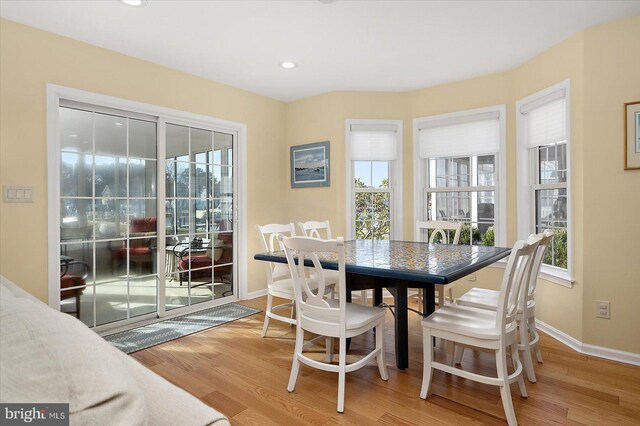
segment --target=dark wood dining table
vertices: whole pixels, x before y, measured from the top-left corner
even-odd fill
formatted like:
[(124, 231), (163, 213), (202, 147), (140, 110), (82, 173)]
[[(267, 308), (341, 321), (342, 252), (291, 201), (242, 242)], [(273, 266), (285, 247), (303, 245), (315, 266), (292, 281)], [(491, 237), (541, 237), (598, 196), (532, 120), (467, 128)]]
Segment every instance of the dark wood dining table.
[[(383, 289), (387, 289), (394, 297), (396, 366), (400, 369), (408, 369), (408, 288), (424, 288), (422, 312), (426, 317), (435, 311), (435, 285), (448, 284), (477, 271), (509, 255), (511, 248), (464, 245), (439, 244), (405, 241), (373, 240), (345, 240), (345, 266), (347, 299), (351, 302), (351, 291), (374, 289), (374, 305), (381, 305), (383, 296)], [(253, 257), (258, 260), (283, 263), (287, 263), (284, 251), (257, 254)], [(323, 268), (338, 270), (336, 255), (328, 253), (322, 253), (318, 256)]]

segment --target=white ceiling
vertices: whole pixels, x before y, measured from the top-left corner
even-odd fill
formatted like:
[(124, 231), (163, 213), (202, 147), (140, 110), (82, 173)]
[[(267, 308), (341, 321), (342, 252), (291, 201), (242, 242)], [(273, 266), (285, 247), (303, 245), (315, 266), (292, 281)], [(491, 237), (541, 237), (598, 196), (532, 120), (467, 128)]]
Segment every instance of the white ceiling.
[[(408, 91), (513, 68), (553, 45), (583, 29), (607, 21), (640, 14), (640, 1), (349, 1), (345, 0), (271, 1), (205, 1), (149, 0), (145, 8), (132, 8), (114, 0), (60, 1), (56, 0), (32, 1), (0, 0), (0, 16), (22, 23), (284, 101), (289, 101), (337, 90), (382, 91)], [(292, 70), (281, 69), (277, 64), (287, 60), (296, 62), (300, 66)]]

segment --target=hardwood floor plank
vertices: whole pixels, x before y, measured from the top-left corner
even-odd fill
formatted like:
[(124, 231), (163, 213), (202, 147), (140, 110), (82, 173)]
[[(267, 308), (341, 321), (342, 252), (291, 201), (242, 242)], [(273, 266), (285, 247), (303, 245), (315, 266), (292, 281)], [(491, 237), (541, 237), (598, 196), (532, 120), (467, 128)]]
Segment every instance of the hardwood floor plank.
[(173, 365), (168, 363), (163, 363), (152, 366), (150, 369), (163, 377), (172, 383), (178, 386), (197, 397), (200, 398), (216, 390), (215, 382), (204, 381), (197, 375), (191, 374), (194, 372), (189, 372), (178, 369)]
[(271, 420), (258, 411), (253, 409), (247, 409), (230, 419), (231, 424), (235, 425), (258, 426), (280, 426), (282, 425)]
[(218, 410), (225, 413), (229, 417), (233, 417), (238, 414), (250, 407), (248, 407), (231, 396), (226, 392), (218, 391), (214, 391), (205, 395), (200, 399), (204, 402), (210, 405), (218, 407)]

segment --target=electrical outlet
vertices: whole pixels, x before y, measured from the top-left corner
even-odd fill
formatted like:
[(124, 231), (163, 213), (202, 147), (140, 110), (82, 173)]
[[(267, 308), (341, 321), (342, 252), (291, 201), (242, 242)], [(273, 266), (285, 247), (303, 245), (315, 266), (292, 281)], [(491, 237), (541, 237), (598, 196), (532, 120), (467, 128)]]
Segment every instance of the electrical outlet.
[(610, 313), (610, 302), (608, 301), (596, 301), (596, 317), (598, 318), (609, 319), (611, 318)]
[(468, 281), (476, 281), (476, 273), (473, 273), (468, 276)]

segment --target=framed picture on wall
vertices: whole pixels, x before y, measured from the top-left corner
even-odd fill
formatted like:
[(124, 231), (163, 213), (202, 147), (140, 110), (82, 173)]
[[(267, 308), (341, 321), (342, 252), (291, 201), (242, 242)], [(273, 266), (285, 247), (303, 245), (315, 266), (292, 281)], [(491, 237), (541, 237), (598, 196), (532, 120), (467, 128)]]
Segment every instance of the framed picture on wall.
[(640, 101), (625, 103), (625, 170), (636, 169), (640, 169)]
[(329, 141), (325, 141), (315, 143), (300, 145), (290, 147), (291, 188), (317, 187), (326, 187), (330, 186), (329, 148)]

